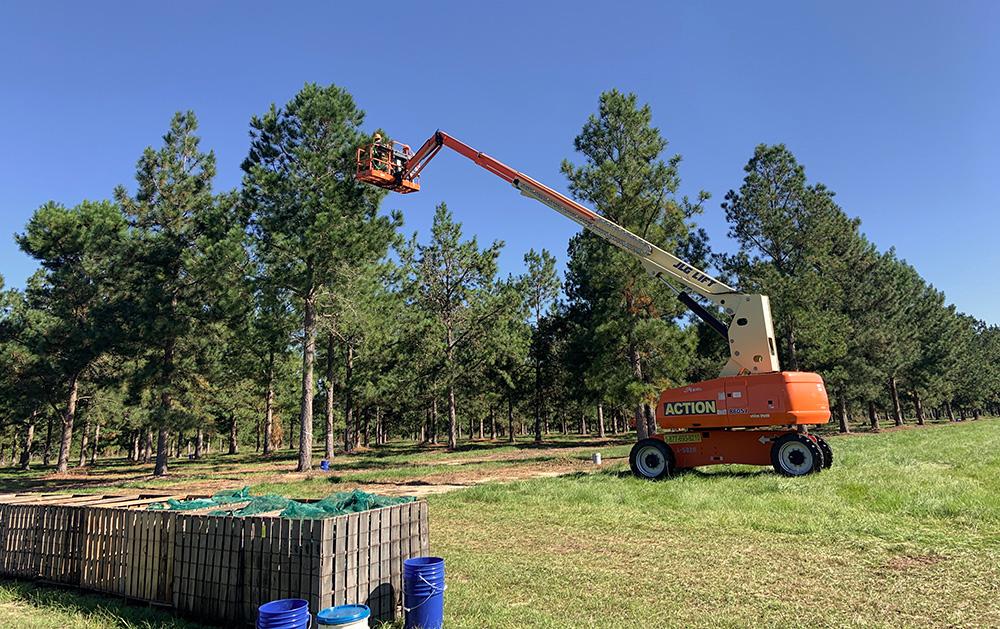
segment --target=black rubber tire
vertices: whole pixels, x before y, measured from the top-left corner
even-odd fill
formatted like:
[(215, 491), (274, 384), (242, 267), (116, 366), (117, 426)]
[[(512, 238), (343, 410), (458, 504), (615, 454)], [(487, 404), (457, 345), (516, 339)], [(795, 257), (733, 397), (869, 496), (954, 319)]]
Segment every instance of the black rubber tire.
[(675, 458), (670, 446), (658, 439), (643, 439), (636, 443), (630, 451), (629, 460), (631, 471), (636, 477), (648, 480), (661, 480), (670, 476), (675, 469)]
[(823, 468), (826, 469), (832, 467), (834, 455), (832, 449), (826, 440), (817, 436), (816, 440), (823, 454)]
[(771, 461), (775, 471), (782, 475), (791, 477), (803, 476), (821, 471), (824, 465), (823, 453), (818, 444), (807, 436), (796, 433), (788, 433), (773, 442), (771, 450)]

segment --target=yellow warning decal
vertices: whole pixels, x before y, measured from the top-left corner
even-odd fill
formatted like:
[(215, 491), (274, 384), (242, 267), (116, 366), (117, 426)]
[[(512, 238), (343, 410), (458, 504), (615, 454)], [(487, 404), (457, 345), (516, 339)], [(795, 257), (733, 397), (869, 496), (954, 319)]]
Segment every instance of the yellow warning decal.
[(670, 433), (662, 435), (665, 443), (700, 443), (702, 439), (701, 433)]

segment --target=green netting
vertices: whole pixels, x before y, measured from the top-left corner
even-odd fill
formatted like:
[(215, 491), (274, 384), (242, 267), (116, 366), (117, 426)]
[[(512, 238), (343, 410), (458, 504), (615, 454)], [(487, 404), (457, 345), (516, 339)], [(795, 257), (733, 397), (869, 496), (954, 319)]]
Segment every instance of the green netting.
[(181, 501), (173, 499), (168, 500), (165, 504), (161, 503), (150, 505), (149, 510), (180, 510), (185, 511), (202, 509), (219, 506), (231, 503), (249, 501), (252, 497), (249, 493), (249, 486), (238, 490), (228, 490), (220, 491), (210, 498), (194, 499)]
[[(335, 493), (314, 503), (303, 503), (273, 494), (251, 496), (247, 486), (242, 489), (221, 491), (210, 498), (195, 499), (180, 501), (171, 499), (166, 502), (150, 505), (149, 510), (172, 510), (187, 511), (217, 507), (233, 504), (233, 508), (212, 510), (208, 515), (221, 515), (248, 516), (271, 512), (280, 511), (280, 517), (288, 519), (321, 519), (414, 501), (414, 497), (389, 497), (372, 494), (359, 490)], [(241, 506), (235, 506), (235, 503), (248, 503)]]
[(294, 501), (290, 501), (287, 507), (281, 512), (280, 517), (291, 519), (321, 519), (414, 501), (414, 497), (389, 497), (372, 494), (357, 489), (350, 492), (339, 492), (314, 503), (302, 503)]
[(247, 505), (234, 509), (224, 509), (211, 512), (208, 515), (225, 515), (248, 516), (283, 510), (292, 501), (285, 497), (273, 494), (257, 496), (251, 497), (250, 501)]

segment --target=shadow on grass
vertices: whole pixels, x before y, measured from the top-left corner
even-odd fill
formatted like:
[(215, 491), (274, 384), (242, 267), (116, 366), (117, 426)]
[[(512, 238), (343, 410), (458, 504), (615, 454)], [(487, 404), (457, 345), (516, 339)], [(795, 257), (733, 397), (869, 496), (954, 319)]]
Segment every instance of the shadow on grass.
[[(145, 605), (130, 603), (119, 599), (81, 592), (67, 587), (0, 578), (0, 595), (13, 610), (8, 609), (0, 620), (1, 626), (17, 626), (19, 617), (23, 619), (31, 618), (35, 622), (52, 616), (51, 626), (74, 626), (85, 619), (101, 626), (152, 627), (178, 629), (200, 629), (206, 626), (180, 618), (169, 612), (156, 609)], [(69, 621), (74, 625), (57, 624)], [(3, 620), (14, 624), (3, 624)]]
[[(733, 469), (721, 466), (708, 471), (692, 468), (675, 470), (671, 476), (664, 478), (659, 482), (668, 482), (673, 478), (693, 477), (709, 479), (716, 478), (751, 478), (763, 475), (773, 475), (774, 471), (769, 467), (748, 470), (744, 469)], [(578, 480), (590, 477), (599, 477), (625, 479), (632, 478), (637, 478), (629, 469), (619, 470), (602, 469), (592, 472), (578, 471), (560, 475), (556, 478), (571, 480)]]

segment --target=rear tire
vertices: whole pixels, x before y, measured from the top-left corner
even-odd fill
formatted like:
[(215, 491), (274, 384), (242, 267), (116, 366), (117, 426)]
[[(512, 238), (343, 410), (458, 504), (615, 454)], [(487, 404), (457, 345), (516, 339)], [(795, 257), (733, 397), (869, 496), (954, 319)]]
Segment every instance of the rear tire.
[(816, 440), (823, 455), (823, 468), (828, 470), (832, 465), (834, 456), (830, 445), (822, 437), (816, 437)]
[(636, 477), (648, 480), (660, 480), (670, 476), (675, 466), (675, 459), (672, 451), (668, 445), (659, 439), (643, 439), (636, 443), (631, 450), (629, 457), (631, 471)]
[(807, 475), (822, 470), (824, 463), (823, 453), (818, 444), (808, 437), (797, 433), (789, 433), (774, 441), (771, 450), (771, 459), (774, 469), (781, 475), (794, 477)]

